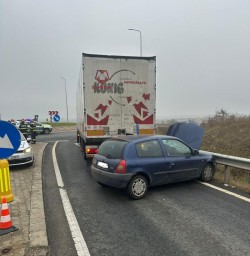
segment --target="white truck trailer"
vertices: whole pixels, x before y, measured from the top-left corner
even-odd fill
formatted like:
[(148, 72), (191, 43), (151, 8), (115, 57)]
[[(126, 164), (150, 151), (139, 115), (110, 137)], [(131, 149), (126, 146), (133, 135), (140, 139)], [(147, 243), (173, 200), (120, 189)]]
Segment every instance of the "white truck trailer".
[(156, 57), (142, 57), (103, 55), (89, 54), (83, 53), (77, 90), (77, 139), (84, 154), (85, 159), (93, 156), (97, 151), (99, 145), (107, 138), (115, 135), (124, 134), (128, 135), (131, 134), (150, 135), (155, 134), (156, 95)]

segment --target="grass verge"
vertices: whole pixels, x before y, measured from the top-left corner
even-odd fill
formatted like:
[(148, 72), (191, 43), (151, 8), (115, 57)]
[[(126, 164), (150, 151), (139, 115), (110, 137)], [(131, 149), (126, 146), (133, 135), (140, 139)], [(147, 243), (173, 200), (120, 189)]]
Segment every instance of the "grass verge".
[(62, 122), (56, 122), (58, 123), (52, 122), (44, 122), (47, 124), (51, 125), (53, 127), (63, 127), (76, 126), (76, 123), (72, 123)]

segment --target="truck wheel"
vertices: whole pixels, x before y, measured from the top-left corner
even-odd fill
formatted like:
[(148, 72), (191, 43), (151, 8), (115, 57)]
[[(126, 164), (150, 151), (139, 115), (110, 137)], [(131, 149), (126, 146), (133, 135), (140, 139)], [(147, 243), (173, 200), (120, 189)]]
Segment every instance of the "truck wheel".
[(127, 187), (127, 193), (131, 198), (136, 200), (140, 199), (144, 197), (148, 189), (148, 182), (146, 178), (144, 176), (140, 175), (135, 175), (130, 181)]
[(208, 182), (211, 181), (211, 180), (213, 177), (215, 170), (214, 171), (214, 166), (213, 166), (210, 164), (206, 164), (203, 169), (201, 173), (200, 180), (204, 182)]
[(44, 132), (47, 136), (49, 133), (49, 129), (44, 129)]
[(86, 149), (85, 142), (81, 137), (80, 139), (80, 146), (81, 150), (83, 153), (84, 159), (87, 160), (86, 153)]
[(86, 152), (86, 148), (84, 143), (83, 150), (84, 159), (87, 160)]

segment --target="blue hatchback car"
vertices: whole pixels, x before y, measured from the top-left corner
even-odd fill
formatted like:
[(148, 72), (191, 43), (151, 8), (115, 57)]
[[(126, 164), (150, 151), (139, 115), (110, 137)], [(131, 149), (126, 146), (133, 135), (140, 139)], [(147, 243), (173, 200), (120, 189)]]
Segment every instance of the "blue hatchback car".
[(149, 186), (154, 186), (181, 181), (199, 178), (202, 181), (207, 182), (211, 180), (214, 174), (215, 168), (215, 162), (212, 155), (202, 153), (188, 145), (183, 141), (176, 137), (161, 135), (147, 136), (133, 135), (113, 137), (103, 142), (99, 147), (98, 152), (93, 159), (91, 168), (92, 176), (99, 184), (111, 186), (117, 188), (124, 188), (132, 199), (140, 199), (144, 197), (147, 191)]

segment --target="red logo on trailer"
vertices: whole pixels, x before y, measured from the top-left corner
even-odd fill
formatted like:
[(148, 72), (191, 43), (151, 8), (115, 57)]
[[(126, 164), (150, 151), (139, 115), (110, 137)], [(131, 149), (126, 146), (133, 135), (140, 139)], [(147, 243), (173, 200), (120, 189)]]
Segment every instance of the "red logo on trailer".
[(95, 78), (99, 83), (104, 84), (109, 80), (109, 78), (108, 71), (106, 70), (97, 70), (97, 72)]
[(96, 72), (95, 79), (96, 81), (92, 87), (94, 93), (103, 94), (105, 93), (110, 94), (110, 99), (105, 103), (101, 103), (96, 107), (94, 111), (93, 116), (87, 114), (87, 121), (88, 125), (107, 125), (109, 120), (109, 111), (108, 113), (109, 107), (113, 102), (119, 105), (125, 106), (127, 105), (132, 105), (135, 110), (137, 114), (133, 114), (134, 122), (138, 124), (153, 124), (154, 120), (153, 117), (155, 116), (152, 114), (150, 115), (147, 102), (150, 101), (150, 93), (143, 93), (140, 97), (142, 99), (138, 99), (131, 95), (126, 96), (127, 103), (122, 104), (114, 99), (112, 94), (117, 95), (115, 94), (122, 95), (124, 92), (124, 84), (131, 88), (132, 85), (144, 85), (148, 84), (144, 81), (130, 80), (123, 80), (128, 78), (122, 78), (117, 82), (111, 82), (114, 76), (120, 73), (126, 71), (128, 75), (130, 72), (134, 77), (135, 73), (133, 71), (125, 69), (121, 69), (112, 74), (110, 78), (109, 75), (108, 70), (97, 70)]

